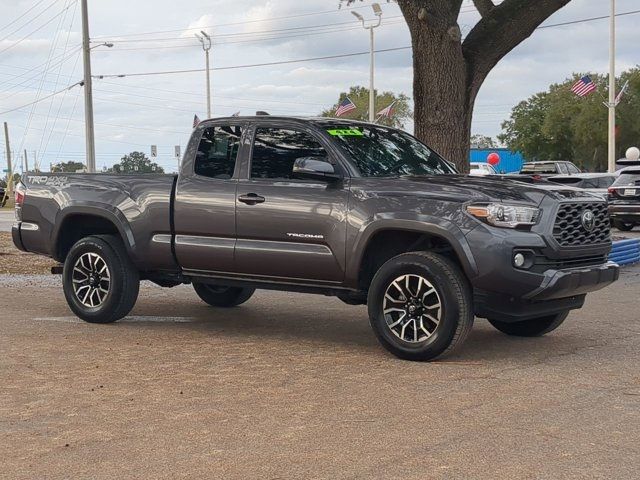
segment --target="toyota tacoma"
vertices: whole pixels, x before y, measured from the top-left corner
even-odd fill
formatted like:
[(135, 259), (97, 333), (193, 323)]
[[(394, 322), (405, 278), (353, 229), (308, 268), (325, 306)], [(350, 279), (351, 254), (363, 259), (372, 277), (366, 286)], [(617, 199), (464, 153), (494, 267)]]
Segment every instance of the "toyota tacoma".
[(62, 273), (64, 294), (71, 310), (84, 321), (109, 324), (127, 315), (134, 306), (141, 280), (148, 280), (166, 288), (189, 282), (203, 302), (215, 307), (234, 307), (247, 301), (258, 288), (332, 295), (351, 305), (366, 304), (371, 325), (380, 343), (399, 358), (430, 361), (462, 344), (477, 316), (508, 335), (539, 336), (557, 328), (572, 310), (582, 307), (587, 293), (601, 289), (618, 278), (619, 266), (607, 260), (611, 245), (607, 204), (601, 197), (560, 185), (531, 185), (508, 178), (485, 178), (461, 175), (435, 151), (403, 131), (372, 124), (336, 119), (257, 116), (212, 119), (202, 122), (193, 131), (177, 175), (25, 174), (16, 191), (16, 222), (11, 233), (18, 249), (50, 256), (64, 266), (52, 269)]

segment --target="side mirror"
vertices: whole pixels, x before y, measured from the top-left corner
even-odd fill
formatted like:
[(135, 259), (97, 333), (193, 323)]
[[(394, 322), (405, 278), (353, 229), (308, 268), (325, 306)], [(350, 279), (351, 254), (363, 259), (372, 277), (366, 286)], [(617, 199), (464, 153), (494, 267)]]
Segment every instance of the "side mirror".
[(324, 158), (314, 157), (303, 157), (295, 159), (292, 172), (294, 176), (301, 178), (328, 180), (336, 179), (341, 177), (335, 171), (335, 167)]

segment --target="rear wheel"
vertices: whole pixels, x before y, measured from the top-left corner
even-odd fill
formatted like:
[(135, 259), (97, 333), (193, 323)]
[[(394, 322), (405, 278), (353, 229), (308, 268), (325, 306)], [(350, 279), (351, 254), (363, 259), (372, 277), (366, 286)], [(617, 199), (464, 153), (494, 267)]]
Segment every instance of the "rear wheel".
[(63, 290), (69, 307), (79, 318), (92, 323), (109, 323), (117, 321), (128, 314), (136, 303), (139, 289), (139, 273), (131, 261), (120, 238), (112, 235), (86, 237), (80, 240), (72, 247), (65, 260), (63, 272)]
[(233, 307), (241, 304), (247, 301), (255, 293), (255, 288), (246, 288), (223, 286), (213, 285), (201, 283), (194, 283), (193, 286), (196, 293), (203, 301), (211, 306), (220, 307)]
[(614, 220), (614, 227), (622, 231), (630, 231), (634, 228), (635, 224), (630, 222), (626, 222), (619, 220)]
[(368, 308), (371, 325), (380, 343), (389, 351), (400, 358), (421, 361), (430, 360), (452, 351), (457, 346), (463, 343), (473, 324), (473, 316), (471, 290), (465, 277), (453, 263), (440, 255), (429, 252), (415, 252), (398, 255), (386, 262), (375, 275), (369, 288), (368, 301)]
[(508, 335), (524, 337), (532, 337), (541, 336), (554, 330), (562, 324), (570, 313), (567, 311), (558, 314), (546, 316), (518, 322), (504, 322), (488, 319), (491, 324), (500, 331)]

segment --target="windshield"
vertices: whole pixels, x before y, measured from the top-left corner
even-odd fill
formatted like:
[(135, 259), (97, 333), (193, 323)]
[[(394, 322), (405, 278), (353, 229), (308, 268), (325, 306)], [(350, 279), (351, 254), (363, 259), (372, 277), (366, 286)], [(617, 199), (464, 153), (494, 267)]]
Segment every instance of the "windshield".
[(340, 124), (326, 127), (326, 131), (349, 155), (363, 177), (399, 176), (404, 175), (434, 175), (453, 174), (457, 173), (453, 167), (435, 152), (411, 136), (401, 131), (382, 127), (356, 124)]

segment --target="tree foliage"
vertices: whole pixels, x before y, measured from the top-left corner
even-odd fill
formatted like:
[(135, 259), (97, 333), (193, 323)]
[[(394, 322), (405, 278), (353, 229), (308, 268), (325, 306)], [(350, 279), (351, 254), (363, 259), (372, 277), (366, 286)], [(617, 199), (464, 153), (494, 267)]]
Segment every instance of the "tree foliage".
[(119, 163), (115, 165), (110, 169), (108, 171), (112, 173), (156, 173), (160, 174), (164, 173), (164, 169), (156, 163), (152, 162), (143, 152), (134, 151), (122, 157)]
[[(375, 114), (393, 103), (393, 114), (391, 118), (385, 117), (381, 117), (378, 121), (379, 124), (400, 128), (404, 128), (405, 122), (413, 117), (413, 113), (409, 105), (409, 98), (403, 93), (397, 94), (387, 91), (381, 93), (375, 90)], [(357, 108), (343, 115), (344, 118), (367, 121), (368, 119), (369, 92), (368, 88), (361, 86), (351, 86), (348, 92), (344, 92), (340, 93), (337, 103), (320, 114), (325, 117), (334, 117), (339, 104), (348, 96), (351, 101), (355, 104)]]
[(484, 149), (493, 149), (498, 147), (497, 142), (491, 137), (479, 134), (475, 134), (471, 136), (470, 144), (471, 148)]
[[(502, 124), (503, 132), (498, 138), (511, 149), (522, 152), (526, 160), (569, 160), (588, 170), (606, 170), (607, 159), (608, 113), (603, 101), (608, 97), (608, 76), (590, 74), (598, 89), (586, 97), (578, 97), (570, 91), (571, 87), (581, 75), (577, 75), (559, 84), (552, 84), (547, 91), (538, 93), (521, 102), (513, 108), (509, 119)], [(619, 158), (627, 148), (640, 142), (640, 68), (635, 68), (623, 73), (617, 80), (618, 89), (622, 87), (625, 81), (629, 79), (629, 87), (617, 108), (617, 132), (616, 153)]]
[(84, 163), (80, 162), (72, 161), (62, 162), (55, 164), (51, 165), (51, 173), (73, 173), (78, 172), (85, 171), (86, 168)]

